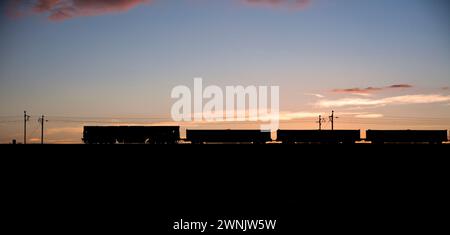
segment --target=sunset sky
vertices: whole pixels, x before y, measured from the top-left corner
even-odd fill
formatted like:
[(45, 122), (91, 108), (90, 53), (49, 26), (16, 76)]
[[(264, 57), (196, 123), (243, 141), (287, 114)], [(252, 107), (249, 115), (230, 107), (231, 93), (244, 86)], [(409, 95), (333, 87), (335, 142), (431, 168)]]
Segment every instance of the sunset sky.
[[(9, 0), (0, 2), (0, 143), (7, 143), (14, 139), (22, 141), (24, 109), (32, 116), (28, 125), (30, 142), (37, 142), (39, 138), (38, 115), (47, 115), (46, 131), (47, 141), (53, 143), (81, 143), (82, 125), (130, 125), (171, 124), (170, 109), (174, 101), (170, 96), (171, 88), (180, 85), (193, 86), (193, 78), (202, 77), (206, 85), (228, 86), (245, 85), (280, 85), (280, 104), (282, 116), (282, 128), (313, 129), (319, 114), (327, 117), (334, 109), (339, 118), (336, 122), (337, 129), (450, 129), (450, 1), (443, 0), (153, 0)], [(211, 123), (206, 126), (217, 128), (252, 128), (252, 123)], [(179, 123), (186, 127), (194, 124)]]

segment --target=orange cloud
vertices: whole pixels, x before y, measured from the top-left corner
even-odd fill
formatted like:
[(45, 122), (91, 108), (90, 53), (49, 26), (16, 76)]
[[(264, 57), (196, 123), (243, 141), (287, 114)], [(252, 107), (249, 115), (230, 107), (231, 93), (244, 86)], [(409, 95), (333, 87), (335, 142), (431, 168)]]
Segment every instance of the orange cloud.
[(141, 4), (149, 3), (153, 0), (36, 0), (32, 1), (20, 0), (13, 0), (11, 6), (15, 8), (15, 10), (10, 12), (21, 12), (26, 8), (31, 6), (31, 12), (38, 14), (47, 14), (49, 19), (55, 21), (59, 21), (82, 16), (92, 16), (110, 13), (127, 11)]

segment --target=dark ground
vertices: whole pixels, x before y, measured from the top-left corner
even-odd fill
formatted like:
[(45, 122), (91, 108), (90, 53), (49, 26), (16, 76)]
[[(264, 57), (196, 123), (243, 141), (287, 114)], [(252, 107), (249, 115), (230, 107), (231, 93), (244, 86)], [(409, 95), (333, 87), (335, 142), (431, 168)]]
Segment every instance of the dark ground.
[(46, 146), (30, 145), (26, 146), (2, 146), (4, 154), (2, 159), (4, 220), (16, 233), (32, 232), (49, 234), (74, 233), (113, 233), (158, 234), (171, 232), (172, 222), (181, 219), (215, 221), (219, 219), (277, 219), (278, 226), (275, 232), (286, 234), (299, 233), (323, 234), (328, 233), (419, 232), (432, 232), (445, 222), (439, 211), (446, 212), (448, 194), (446, 189), (448, 174), (446, 155), (449, 145), (249, 145), (155, 146), (133, 145), (101, 146), (69, 145)]

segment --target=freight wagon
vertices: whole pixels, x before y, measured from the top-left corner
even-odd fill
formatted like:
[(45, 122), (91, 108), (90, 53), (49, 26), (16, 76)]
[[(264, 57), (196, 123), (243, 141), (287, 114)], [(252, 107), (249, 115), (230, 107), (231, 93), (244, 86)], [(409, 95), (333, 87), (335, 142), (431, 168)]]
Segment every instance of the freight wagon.
[(118, 143), (133, 144), (176, 144), (180, 139), (180, 126), (85, 126), (83, 133), (83, 142), (87, 144), (114, 144)]
[(335, 143), (333, 144), (343, 143), (347, 144), (354, 143), (361, 140), (360, 137), (360, 130), (277, 130), (277, 141), (284, 143), (290, 144), (301, 143)]
[(447, 130), (366, 130), (366, 140), (371, 142), (375, 144), (390, 143), (424, 143), (439, 144), (448, 140), (447, 134)]
[(187, 130), (186, 133), (187, 140), (193, 144), (212, 143), (243, 143), (264, 144), (267, 142), (272, 141), (271, 137), (271, 133), (269, 131), (265, 132), (260, 130)]

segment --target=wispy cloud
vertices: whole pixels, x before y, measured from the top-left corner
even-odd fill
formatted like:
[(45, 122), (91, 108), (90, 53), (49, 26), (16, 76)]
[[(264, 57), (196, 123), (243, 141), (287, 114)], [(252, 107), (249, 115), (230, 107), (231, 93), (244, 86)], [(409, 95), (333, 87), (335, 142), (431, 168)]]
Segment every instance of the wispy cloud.
[(317, 102), (317, 106), (326, 108), (333, 107), (360, 106), (365, 106), (386, 105), (391, 104), (395, 105), (406, 104), (423, 104), (438, 103), (450, 101), (450, 96), (446, 96), (437, 94), (421, 94), (417, 95), (411, 95), (397, 96), (378, 99), (358, 98), (345, 98), (333, 100), (321, 100)]
[(152, 2), (152, 0), (12, 0), (8, 10), (10, 15), (21, 15), (21, 12), (28, 12), (38, 14), (46, 14), (51, 21), (59, 21), (82, 16), (92, 16), (110, 13), (127, 11), (139, 5)]
[(411, 88), (414, 86), (407, 84), (394, 84), (396, 85), (392, 85), (385, 88)]
[(310, 5), (312, 0), (243, 0), (243, 2), (249, 5), (261, 6), (276, 7), (280, 7), (292, 9), (304, 9)]
[(382, 114), (359, 114), (354, 116), (356, 117), (354, 118), (370, 119), (375, 119), (384, 117), (384, 115)]
[(355, 88), (339, 89), (335, 89), (331, 91), (335, 93), (350, 94), (367, 95), (367, 94), (382, 90), (381, 88), (369, 87), (365, 88)]
[(304, 95), (313, 96), (317, 98), (324, 98), (325, 96), (321, 94), (313, 93), (307, 93)]
[(313, 112), (280, 112), (279, 119), (280, 120), (285, 121), (298, 119), (309, 118), (315, 118), (322, 114), (321, 113)]
[(336, 89), (332, 90), (332, 92), (337, 93), (347, 94), (366, 95), (373, 93), (378, 92), (389, 89), (402, 89), (411, 88), (414, 86), (407, 84), (396, 84), (392, 85), (384, 87), (377, 87), (357, 88), (352, 88), (340, 89)]

